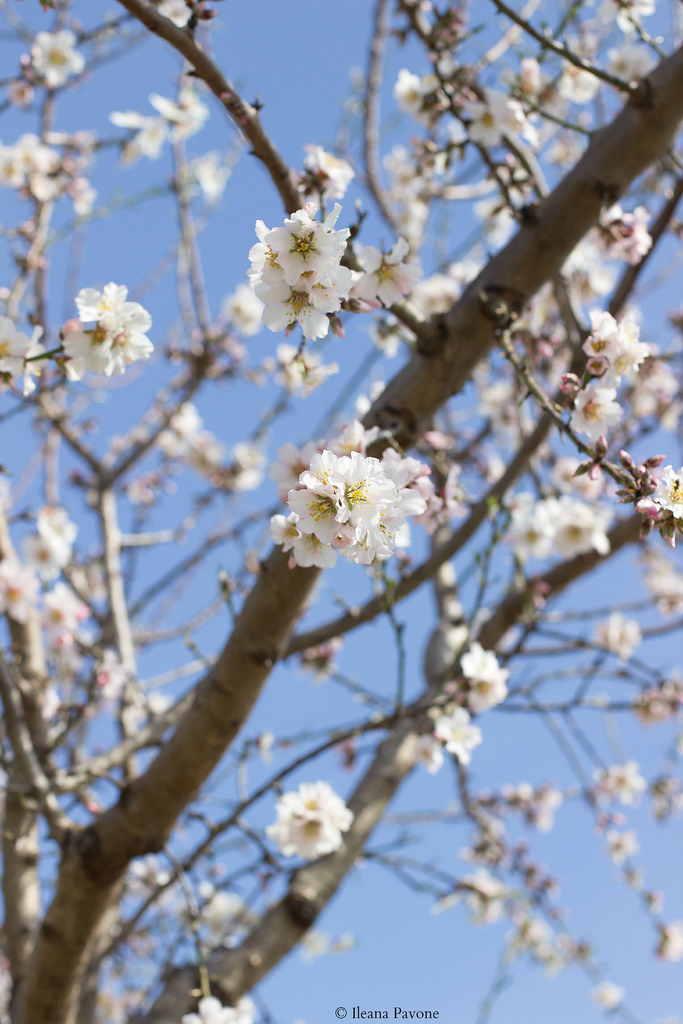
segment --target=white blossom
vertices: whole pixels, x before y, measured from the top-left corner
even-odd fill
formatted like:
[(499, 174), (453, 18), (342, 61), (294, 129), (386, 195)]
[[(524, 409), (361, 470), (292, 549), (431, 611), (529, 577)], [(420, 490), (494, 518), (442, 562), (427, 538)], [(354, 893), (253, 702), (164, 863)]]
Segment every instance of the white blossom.
[(640, 795), (647, 787), (646, 780), (640, 775), (638, 763), (632, 760), (622, 765), (617, 765), (598, 770), (595, 775), (598, 796), (602, 798), (615, 799), (627, 806), (633, 806), (637, 804)]
[(467, 692), (468, 706), (472, 712), (479, 713), (495, 706), (505, 699), (508, 692), (505, 684), (510, 672), (500, 666), (494, 652), (484, 650), (478, 642), (474, 642), (462, 657), (460, 663), (463, 674), (468, 681)]
[(303, 783), (298, 790), (289, 792), (280, 797), (276, 805), (277, 822), (266, 827), (266, 834), (274, 841), (285, 856), (298, 856), (311, 860), (332, 852), (341, 846), (343, 839), (342, 833), (349, 829), (353, 820), (353, 815), (344, 802), (326, 782), (319, 781), (315, 783)]
[(613, 1010), (617, 1008), (623, 1000), (625, 992), (623, 988), (608, 981), (604, 981), (595, 987), (591, 994), (592, 999), (600, 1006), (608, 1010)]
[(182, 1024), (253, 1024), (256, 1016), (256, 1009), (250, 998), (245, 996), (241, 998), (235, 1007), (224, 1007), (216, 997), (207, 997), (200, 999), (198, 1006), (198, 1013), (185, 1014), (182, 1018)]
[(446, 751), (455, 755), (461, 764), (466, 765), (470, 763), (470, 752), (482, 742), (481, 730), (476, 726), (470, 724), (470, 715), (464, 708), (456, 707), (450, 715), (438, 717), (434, 726), (434, 736), (444, 744)]
[(84, 57), (76, 49), (76, 36), (70, 29), (65, 29), (52, 33), (42, 31), (38, 32), (31, 47), (31, 60), (33, 68), (51, 90), (65, 84), (69, 77), (80, 73), (85, 65)]
[(593, 442), (597, 441), (600, 436), (605, 434), (623, 417), (623, 410), (621, 406), (616, 400), (616, 389), (602, 387), (599, 382), (591, 381), (577, 395), (573, 411), (570, 420), (570, 426), (578, 433), (586, 435)]
[(354, 175), (353, 169), (348, 162), (327, 152), (319, 145), (309, 144), (304, 146), (306, 154), (303, 164), (311, 179), (324, 198), (339, 199), (343, 198)]

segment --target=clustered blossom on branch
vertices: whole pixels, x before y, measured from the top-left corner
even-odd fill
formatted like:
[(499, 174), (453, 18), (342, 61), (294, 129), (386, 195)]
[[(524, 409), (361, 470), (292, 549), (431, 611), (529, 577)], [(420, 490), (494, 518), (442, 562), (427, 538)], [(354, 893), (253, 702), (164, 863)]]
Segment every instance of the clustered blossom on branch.
[(639, 341), (640, 330), (632, 314), (626, 314), (619, 323), (608, 312), (594, 311), (590, 313), (592, 329), (582, 348), (588, 357), (587, 369), (594, 376), (576, 396), (570, 424), (574, 430), (589, 437), (593, 443), (620, 421), (623, 415), (623, 408), (617, 400), (617, 388), (624, 377), (633, 377), (650, 353), (649, 346)]
[(326, 782), (321, 781), (314, 783), (302, 783), (298, 790), (285, 793), (278, 799), (276, 807), (277, 822), (266, 827), (266, 833), (278, 846), (284, 856), (297, 856), (311, 860), (332, 852), (341, 846), (343, 839), (342, 833), (348, 831), (353, 821), (353, 815), (344, 802)]
[[(154, 347), (145, 334), (152, 326), (151, 316), (139, 303), (125, 301), (128, 293), (127, 287), (108, 283), (101, 292), (93, 288), (82, 289), (76, 297), (76, 304), (81, 320), (68, 320), (62, 329), (63, 348), (67, 357), (66, 372), (69, 379), (74, 381), (81, 380), (86, 371), (103, 374), (107, 376), (123, 374), (127, 366), (136, 361), (149, 358)], [(95, 322), (94, 328), (86, 330), (85, 322)]]
[[(335, 564), (337, 551), (352, 562), (369, 565), (376, 560), (388, 559), (397, 545), (404, 546), (409, 542), (407, 518), (424, 515), (434, 494), (427, 466), (412, 458), (402, 458), (392, 450), (385, 451), (382, 460), (353, 451), (340, 457), (328, 448), (311, 456), (310, 467), (300, 473), (297, 486), (288, 491), (287, 501), (291, 511), (288, 518), (278, 514), (271, 519), (271, 532), (276, 543), (292, 553), (290, 564), (326, 568)], [(292, 458), (288, 450), (284, 458)]]
[(342, 208), (338, 203), (322, 223), (316, 220), (317, 205), (309, 201), (279, 228), (268, 229), (262, 220), (256, 222), (256, 234), (260, 240), (249, 252), (251, 268), (248, 273), (254, 291), (264, 304), (261, 320), (270, 330), (290, 332), (298, 322), (306, 339), (324, 338), (331, 325), (334, 332), (343, 336), (343, 328), (336, 314), (347, 300), (355, 311), (393, 304), (409, 293), (421, 275), (421, 270), (415, 262), (403, 263), (409, 247), (403, 238), (398, 241), (388, 255), (370, 246), (364, 248), (361, 254), (362, 272), (349, 270), (341, 264), (350, 232), (348, 228), (333, 230)]

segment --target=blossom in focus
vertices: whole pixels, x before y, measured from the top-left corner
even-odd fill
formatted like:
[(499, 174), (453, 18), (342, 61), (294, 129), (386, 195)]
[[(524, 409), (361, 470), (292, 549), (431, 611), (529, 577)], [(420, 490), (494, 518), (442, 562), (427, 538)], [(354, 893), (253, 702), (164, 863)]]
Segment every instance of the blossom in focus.
[[(388, 558), (396, 546), (409, 542), (405, 530), (407, 516), (423, 515), (427, 506), (423, 487), (419, 486), (421, 474), (417, 460), (406, 460), (411, 464), (404, 467), (400, 459), (384, 461), (353, 451), (347, 456), (338, 456), (328, 449), (313, 454), (309, 469), (300, 474), (299, 487), (289, 490), (288, 505), (298, 519), (288, 522), (299, 533), (313, 535), (323, 544), (336, 550), (349, 560), (363, 564)], [(294, 543), (294, 537), (290, 536), (290, 548)], [(278, 521), (278, 532), (283, 525)], [(418, 467), (417, 473), (411, 463)]]
[(55, 89), (65, 84), (69, 77), (80, 73), (85, 65), (84, 57), (76, 49), (76, 36), (70, 29), (64, 29), (54, 33), (38, 31), (31, 47), (31, 62), (34, 70), (41, 77), (48, 88)]
[(297, 322), (307, 339), (326, 337), (329, 329), (328, 314), (338, 311), (349, 293), (352, 283), (351, 271), (341, 265), (350, 229), (333, 230), (341, 209), (338, 203), (322, 223), (314, 219), (317, 208), (314, 203), (309, 203), (287, 219), (282, 227), (270, 229), (260, 220), (255, 224), (259, 241), (249, 252), (251, 266), (249, 276), (256, 295), (265, 303), (261, 320), (273, 331), (290, 330)]
[(353, 820), (353, 815), (344, 802), (326, 782), (319, 781), (315, 783), (303, 783), (298, 790), (286, 793), (277, 800), (276, 812), (277, 818), (275, 823), (266, 827), (266, 834), (274, 841), (285, 856), (299, 856), (310, 861), (339, 848), (343, 840), (342, 833), (349, 829)]
[(677, 472), (670, 464), (662, 472), (662, 476), (657, 482), (656, 489), (652, 495), (652, 500), (663, 509), (670, 512), (675, 519), (683, 518), (683, 466)]

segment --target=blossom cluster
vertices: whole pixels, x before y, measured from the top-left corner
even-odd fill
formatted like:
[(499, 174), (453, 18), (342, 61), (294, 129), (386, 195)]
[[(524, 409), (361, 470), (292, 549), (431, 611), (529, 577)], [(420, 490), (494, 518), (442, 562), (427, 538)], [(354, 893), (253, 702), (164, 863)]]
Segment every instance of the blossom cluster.
[[(108, 376), (123, 374), (128, 365), (136, 361), (149, 358), (154, 347), (145, 334), (152, 326), (151, 316), (139, 303), (126, 301), (128, 291), (126, 287), (108, 283), (101, 292), (93, 288), (82, 289), (75, 298), (80, 320), (68, 320), (62, 329), (63, 348), (67, 357), (66, 372), (70, 380), (81, 380), (87, 370)], [(86, 322), (95, 322), (94, 329), (85, 329)]]
[(315, 220), (316, 204), (308, 203), (286, 220), (282, 227), (270, 229), (261, 221), (257, 221), (256, 231), (259, 241), (249, 252), (251, 266), (249, 276), (257, 296), (263, 301), (262, 322), (273, 331), (290, 330), (299, 322), (306, 339), (326, 337), (330, 324), (328, 315), (337, 312), (349, 294), (353, 282), (351, 271), (341, 265), (350, 232), (349, 228), (334, 230), (342, 206), (336, 203), (332, 212), (322, 222)]
[[(66, 194), (70, 196), (77, 216), (85, 216), (91, 210), (96, 194), (86, 176), (92, 155), (94, 136), (88, 132), (77, 132), (73, 134), (61, 132), (47, 132), (43, 140), (33, 133), (24, 133), (12, 145), (0, 145), (0, 185), (17, 189), (22, 197), (30, 196), (40, 202), (48, 202)], [(55, 146), (63, 147), (62, 155)]]
[(610, 551), (610, 543), (606, 532), (612, 514), (609, 509), (592, 506), (570, 496), (550, 497), (538, 500), (530, 493), (524, 492), (515, 495), (510, 524), (506, 538), (513, 548), (516, 557), (522, 561), (532, 558), (545, 558), (554, 552), (568, 558), (593, 550), (604, 555)]
[(278, 799), (276, 809), (277, 822), (266, 827), (266, 834), (274, 841), (285, 856), (299, 856), (310, 861), (340, 848), (343, 839), (342, 833), (348, 831), (353, 821), (353, 815), (344, 802), (326, 782), (320, 781), (315, 783), (302, 783), (298, 790), (285, 793)]
[(642, 363), (650, 354), (650, 348), (639, 340), (639, 328), (632, 313), (626, 314), (619, 323), (607, 312), (595, 311), (590, 314), (591, 320), (591, 331), (582, 348), (588, 357), (587, 370), (595, 377), (577, 394), (570, 422), (572, 428), (595, 442), (623, 417), (623, 408), (617, 400), (617, 389), (623, 378), (635, 376)]
[[(425, 514), (433, 490), (427, 466), (412, 458), (403, 458), (391, 449), (386, 449), (381, 460), (366, 456), (355, 450), (341, 456), (328, 449), (311, 454), (310, 465), (301, 472), (296, 485), (287, 491), (287, 503), (291, 511), (289, 516), (277, 515), (271, 519), (271, 532), (276, 543), (292, 553), (290, 564), (326, 568), (335, 564), (337, 551), (353, 563), (369, 564), (389, 558), (397, 545), (404, 546), (409, 542), (407, 518)], [(286, 478), (281, 472), (279, 483)]]
[(372, 246), (364, 247), (360, 255), (361, 270), (352, 271), (342, 265), (350, 229), (334, 229), (342, 208), (338, 203), (322, 223), (316, 220), (317, 206), (309, 201), (280, 227), (271, 230), (260, 220), (255, 225), (259, 241), (249, 252), (251, 267), (248, 273), (254, 291), (264, 304), (261, 320), (272, 331), (290, 331), (299, 323), (306, 339), (324, 338), (330, 329), (343, 336), (343, 328), (336, 314), (348, 300), (350, 310), (359, 311), (393, 305), (412, 290), (422, 273), (418, 264), (404, 260), (409, 251), (408, 243), (402, 237), (386, 255)]

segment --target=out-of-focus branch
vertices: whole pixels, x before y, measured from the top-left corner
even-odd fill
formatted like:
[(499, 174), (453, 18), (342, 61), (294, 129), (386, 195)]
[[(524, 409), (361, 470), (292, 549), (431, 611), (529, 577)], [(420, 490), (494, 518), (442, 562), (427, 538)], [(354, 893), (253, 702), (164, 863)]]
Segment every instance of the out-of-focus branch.
[(381, 105), (380, 98), (383, 75), (384, 56), (386, 45), (386, 26), (387, 0), (376, 0), (374, 29), (370, 50), (365, 97), (364, 140), (364, 152), (367, 183), (382, 215), (394, 233), (398, 234), (398, 229), (381, 180), (379, 149), (381, 119), (380, 115)]
[(555, 41), (550, 32), (544, 33), (535, 29), (525, 17), (514, 10), (501, 0), (491, 0), (494, 6), (516, 24), (519, 28), (537, 41), (543, 48), (551, 51), (582, 71), (588, 72), (600, 80), (627, 94), (633, 94), (639, 88), (594, 66), (591, 62), (580, 57), (566, 47)]
[[(4, 806), (2, 834), (3, 868), (2, 886), (5, 916), (4, 927), (13, 988), (12, 1001), (13, 1007), (20, 995), (35, 937), (40, 910), (40, 887), (37, 870), (38, 854), (38, 805), (43, 803), (48, 811), (48, 784), (38, 757), (37, 746), (43, 753), (46, 749), (44, 726), (41, 711), (41, 696), (45, 681), (45, 658), (37, 612), (32, 608), (26, 623), (8, 617), (16, 679), (3, 656), (0, 662), (0, 689), (8, 738), (13, 750), (14, 760), (9, 767), (9, 787)], [(0, 515), (0, 559), (13, 559), (15, 555), (6, 520)], [(53, 828), (57, 830), (58, 822), (53, 815)]]
[(239, 130), (251, 144), (253, 154), (263, 163), (280, 195), (287, 211), (291, 214), (301, 206), (301, 197), (296, 186), (294, 176), (261, 124), (257, 109), (244, 101), (187, 29), (176, 27), (171, 21), (160, 14), (156, 7), (145, 0), (118, 0), (127, 10), (152, 32), (167, 42), (190, 63), (197, 77), (203, 81), (219, 100)]

